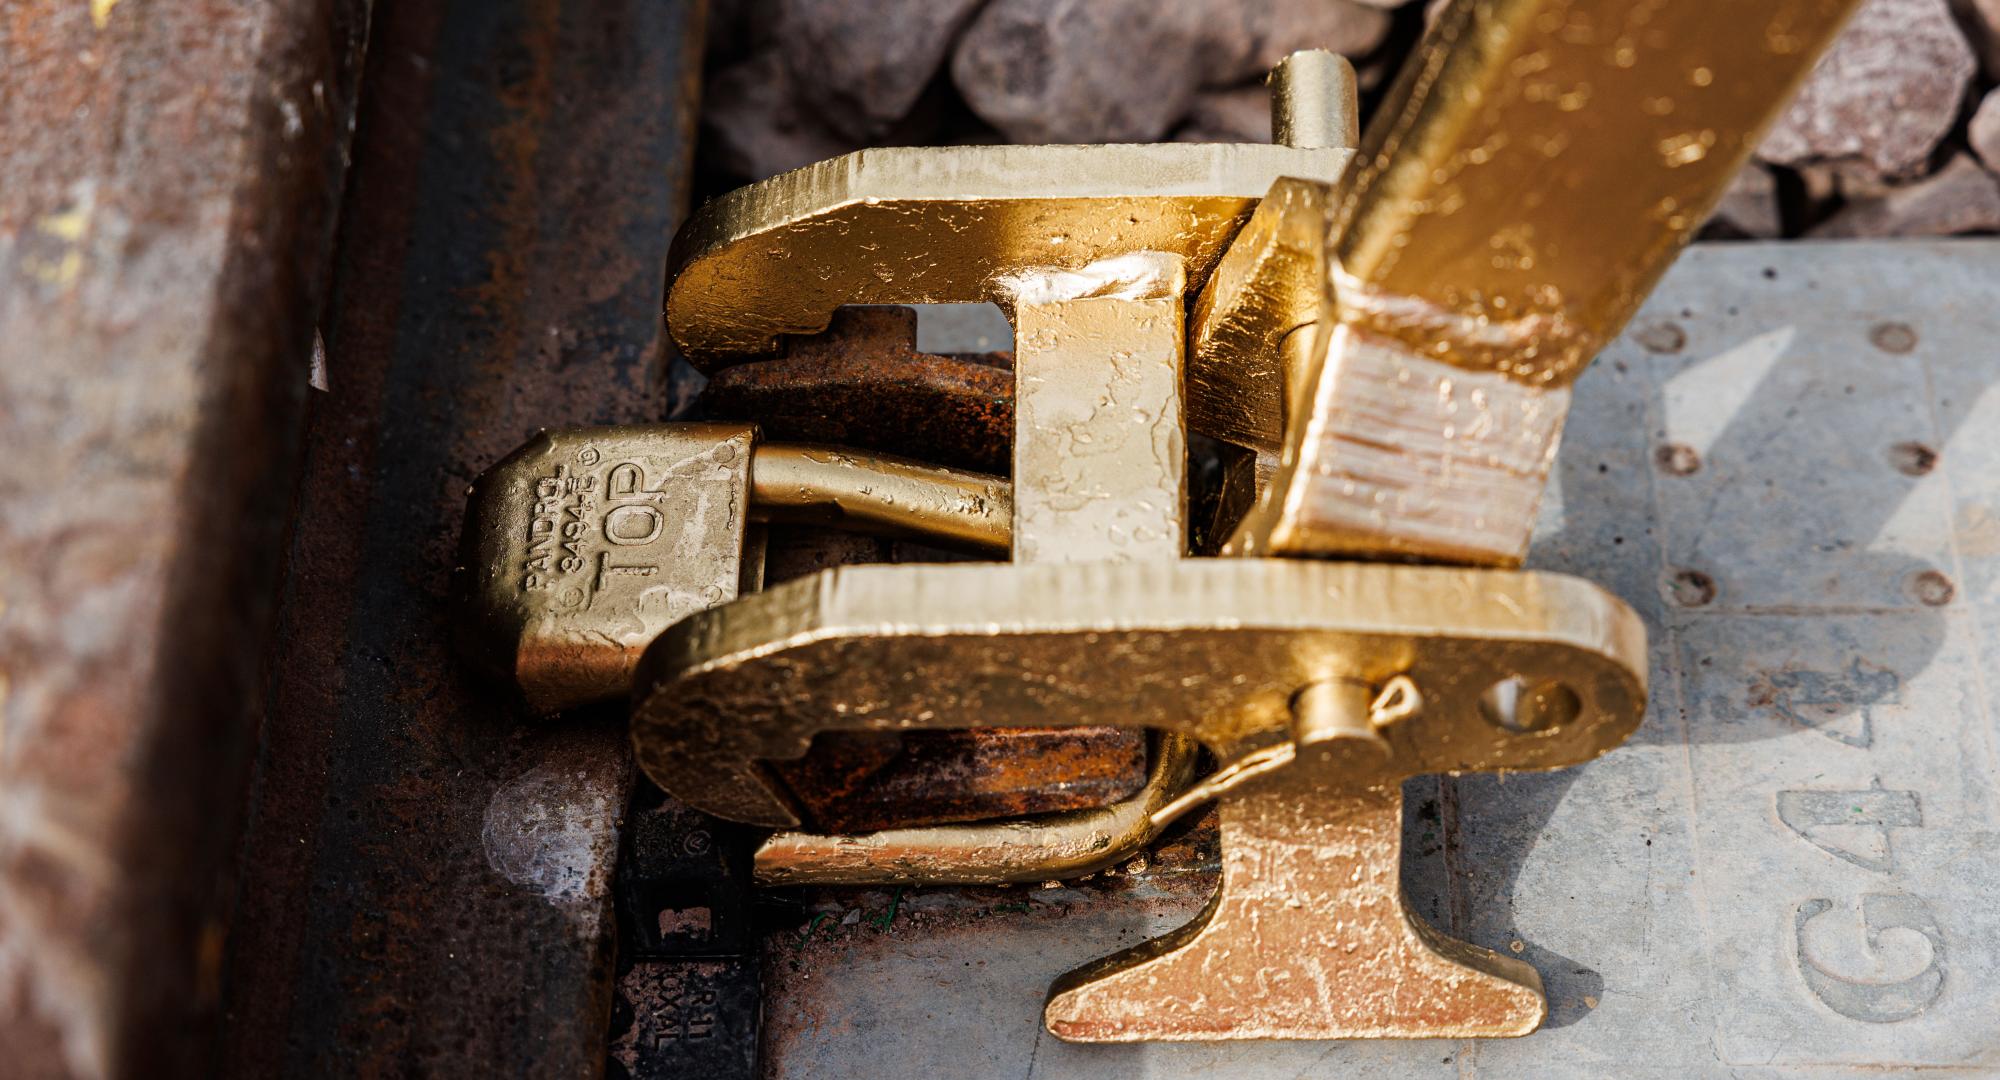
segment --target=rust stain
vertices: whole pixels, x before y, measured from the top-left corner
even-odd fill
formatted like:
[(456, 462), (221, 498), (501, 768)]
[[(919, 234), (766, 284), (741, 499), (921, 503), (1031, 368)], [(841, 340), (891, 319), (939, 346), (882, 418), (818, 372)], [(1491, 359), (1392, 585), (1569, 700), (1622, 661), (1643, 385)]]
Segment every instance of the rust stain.
[(1962, 556), (1967, 557), (1988, 557), (2000, 554), (2000, 517), (1984, 505), (1972, 502), (1960, 510), (1956, 526), (1957, 538)]
[[(770, 763), (810, 815), (814, 830), (841, 833), (988, 819), (1101, 806), (1131, 795), (1144, 784), (1148, 758), (1143, 731), (1109, 726), (1067, 729), (995, 728), (962, 731), (821, 733), (806, 756), (796, 761)], [(774, 526), (769, 529), (764, 580), (771, 586), (834, 566), (856, 563), (930, 562), (953, 556), (924, 546), (817, 528)]]
[(698, 404), (705, 414), (718, 419), (757, 419), (773, 439), (829, 442), (898, 453), (939, 464), (1004, 475), (1011, 471), (1011, 440), (1014, 422), (1014, 384), (1010, 352), (952, 356), (919, 353), (914, 346), (916, 314), (908, 308), (851, 308), (838, 311), (824, 335), (791, 339), (780, 358), (735, 365), (714, 373)]
[(1915, 477), (1925, 476), (1935, 469), (1940, 456), (1935, 448), (1921, 441), (1904, 441), (1890, 447), (1889, 456), (1892, 466), (1905, 475)]

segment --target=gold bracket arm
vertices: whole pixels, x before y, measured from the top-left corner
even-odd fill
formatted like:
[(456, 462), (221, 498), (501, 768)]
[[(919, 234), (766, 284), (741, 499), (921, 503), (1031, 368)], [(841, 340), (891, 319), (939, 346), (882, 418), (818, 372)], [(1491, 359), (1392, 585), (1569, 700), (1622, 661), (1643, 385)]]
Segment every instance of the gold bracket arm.
[[(912, 565), (839, 567), (691, 616), (666, 631), (645, 654), (635, 685), (633, 731), (640, 764), (662, 787), (701, 810), (753, 824), (792, 829), (799, 821), (757, 762), (798, 758), (819, 731), (1121, 723), (1191, 734), (1223, 760), (1294, 738), (1293, 700), (1303, 689), (1338, 678), (1378, 687), (1403, 674), (1422, 689), (1423, 709), (1378, 731), (1390, 752), (1342, 757), (1345, 773), (1369, 783), (1434, 772), (1546, 769), (1587, 761), (1629, 735), (1644, 709), (1644, 627), (1626, 605), (1593, 585), (1557, 575), (1301, 560), (1189, 559), (1172, 562)], [(1501, 684), (1524, 686), (1563, 707), (1543, 708), (1529, 727), (1496, 722), (1479, 700)]]
[(1548, 575), (1299, 560), (1196, 560), (838, 568), (693, 617), (669, 630), (643, 659), (633, 734), (641, 767), (683, 802), (732, 819), (786, 826), (797, 819), (759, 762), (801, 755), (819, 730), (1122, 722), (1190, 735), (1236, 766), (1183, 802), (1167, 801), (1145, 816), (1152, 827), (1219, 795), (1225, 879), (1209, 910), (1182, 930), (1064, 977), (1047, 1003), (1047, 1024), (1060, 1037), (1083, 1040), (1497, 1036), (1532, 1031), (1546, 1007), (1529, 966), (1440, 936), (1407, 910), (1400, 892), (1400, 780), (1417, 773), (1554, 768), (1581, 762), (1618, 744), (1638, 723), (1645, 697), (1645, 636), (1636, 614), (1592, 585)]

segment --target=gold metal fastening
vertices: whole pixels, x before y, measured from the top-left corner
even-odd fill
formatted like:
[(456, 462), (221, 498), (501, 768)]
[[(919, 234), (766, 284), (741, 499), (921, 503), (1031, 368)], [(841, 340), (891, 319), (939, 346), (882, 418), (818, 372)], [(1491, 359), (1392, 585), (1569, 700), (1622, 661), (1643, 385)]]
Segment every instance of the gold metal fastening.
[[(665, 424), (545, 431), (483, 475), (474, 487), (467, 529), (469, 622), (482, 646), (512, 662), (512, 675), (531, 705), (548, 712), (627, 694), (638, 651), (674, 620), (754, 590), (761, 577), (761, 547), (747, 543), (746, 522), (803, 521), (925, 539), (1004, 556), (1012, 538), (1012, 491), (1002, 479), (837, 448), (758, 443), (751, 425)], [(1169, 733), (1156, 739), (1147, 780), (1138, 792), (1113, 806), (1031, 820), (942, 826), (849, 836), (785, 832), (766, 839), (755, 856), (756, 879), (768, 884), (897, 881), (915, 883), (1036, 881), (1096, 871), (1137, 851), (1159, 834), (1152, 814), (1186, 787), (1194, 762), (1194, 743)]]
[[(1281, 744), (1291, 763), (1235, 782), (1220, 803), (1225, 881), (1207, 913), (1188, 929), (1066, 977), (1048, 1004), (1050, 1030), (1068, 1039), (1114, 1039), (1498, 1035), (1532, 1031), (1546, 1009), (1527, 965), (1444, 939), (1403, 908), (1399, 886), (1400, 780), (1423, 772), (1551, 768), (1585, 761), (1619, 743), (1639, 722), (1645, 696), (1644, 629), (1629, 608), (1587, 583), (1548, 575), (1384, 565), (1241, 559), (1189, 559), (1176, 562), (840, 567), (690, 618), (666, 632), (641, 663), (633, 729), (642, 768), (676, 797), (719, 816), (785, 827), (797, 817), (758, 763), (803, 754), (817, 730), (943, 728), (979, 723), (1066, 726), (1120, 721), (1192, 735), (1227, 762)], [(1376, 728), (1388, 751), (1352, 752), (1339, 737), (1298, 744), (1293, 709), (1302, 689), (1333, 682), (1380, 688), (1401, 674), (1421, 690), (1423, 709)], [(1479, 702), (1496, 685), (1520, 685), (1564, 706), (1539, 711), (1536, 727), (1499, 724)], [(1353, 697), (1367, 726), (1372, 690)], [(1302, 725), (1324, 733), (1343, 724)]]
[[(1201, 741), (1224, 766), (1178, 799), (1154, 793), (1115, 809), (1133, 828), (1154, 829), (1196, 805), (1218, 801), (1224, 880), (1205, 912), (1183, 929), (1068, 974), (1052, 990), (1044, 1016), (1054, 1034), (1076, 1040), (1477, 1036), (1524, 1035), (1547, 1011), (1532, 968), (1443, 936), (1406, 908), (1400, 888), (1400, 781), (1421, 772), (1561, 768), (1603, 753), (1633, 731), (1645, 706), (1645, 632), (1629, 608), (1592, 585), (1548, 574), (1261, 557), (1317, 554), (1511, 567), (1520, 561), (1568, 404), (1568, 382), (1638, 305), (1855, 0), (1746, 0), (1729, 12), (1744, 33), (1706, 34), (1717, 6), (1649, 0), (1456, 0), (1440, 15), (1357, 157), (1349, 151), (1352, 74), (1336, 57), (1295, 57), (1273, 75), (1273, 121), (1286, 146), (996, 147), (863, 151), (737, 191), (703, 209), (676, 240), (665, 307), (671, 337), (697, 365), (769, 351), (780, 335), (818, 331), (840, 304), (994, 300), (1013, 317), (1017, 348), (1011, 563), (841, 568), (687, 614), (646, 648), (634, 681), (633, 733), (640, 767), (672, 794), (712, 814), (787, 829), (799, 816), (761, 763), (800, 756), (820, 730), (1124, 723)], [(1220, 559), (1187, 558), (1185, 435), (1193, 429), (1253, 450), (1236, 472), (1269, 482)], [(864, 841), (786, 840), (791, 852), (875, 875), (921, 874), (895, 835)]]
[(686, 615), (734, 599), (747, 577), (761, 577), (761, 553), (745, 554), (745, 528), (755, 520), (803, 520), (926, 539), (1004, 555), (1011, 539), (1011, 493), (1006, 480), (879, 455), (825, 447), (758, 444), (753, 425), (663, 424), (544, 431), (482, 476), (471, 489), (460, 590), (476, 657), (519, 685), (531, 708), (547, 713), (625, 695), (639, 654), (664, 628)]
[[(865, 153), (743, 189), (703, 210), (683, 236), (667, 304), (670, 333), (697, 358), (758, 353), (778, 334), (813, 330), (841, 303), (995, 299), (1012, 313), (1017, 343), (1012, 564), (836, 568), (687, 618), (647, 649), (635, 681), (633, 731), (640, 766), (675, 797), (714, 814), (784, 828), (799, 818), (760, 762), (798, 757), (819, 730), (1126, 723), (1196, 738), (1235, 769), (1208, 793), (1220, 796), (1225, 882), (1208, 912), (1184, 930), (1066, 977), (1046, 1006), (1051, 1031), (1075, 1039), (1498, 1035), (1531, 1031), (1546, 1010), (1532, 968), (1435, 934), (1400, 903), (1397, 783), (1416, 772), (1548, 768), (1584, 761), (1616, 744), (1637, 724), (1644, 702), (1644, 634), (1630, 610), (1592, 585), (1552, 576), (1276, 560), (1187, 558), (1183, 392), (1187, 291), (1199, 287), (1251, 205), (1221, 161), (1274, 160), (1270, 154), (1213, 157), (1191, 181), (1180, 148), (1005, 148), (1035, 169), (997, 177), (985, 171), (1006, 156), (944, 150)], [(1493, 724), (1477, 706), (1492, 685), (1537, 685), (1576, 707), (1535, 731)], [(1310, 248), (1298, 262), (1311, 282), (1321, 261)], [(1325, 130), (1297, 109), (1291, 131)], [(1279, 89), (1311, 84), (1297, 70), (1276, 81)]]

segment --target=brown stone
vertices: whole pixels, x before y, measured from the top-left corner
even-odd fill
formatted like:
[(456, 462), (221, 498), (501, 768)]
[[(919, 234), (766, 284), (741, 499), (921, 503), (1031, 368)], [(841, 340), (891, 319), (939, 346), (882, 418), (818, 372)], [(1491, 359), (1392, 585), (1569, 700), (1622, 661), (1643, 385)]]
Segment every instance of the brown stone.
[(1819, 203), (1836, 198), (1850, 201), (1878, 198), (1901, 186), (1897, 180), (1884, 177), (1868, 163), (1857, 158), (1808, 163), (1795, 169), (1804, 181), (1810, 199)]
[(1775, 178), (1768, 169), (1754, 162), (1748, 162), (1740, 171), (1723, 194), (1709, 220), (1708, 225), (1732, 236), (1772, 240), (1782, 234), (1782, 225)]
[(1370, 54), (1386, 36), (1392, 19), (1382, 7), (1393, 6), (1398, 0), (1370, 5), (1348, 0), (1268, 0), (1258, 3), (1219, 2), (1187, 5), (1191, 8), (1206, 8), (1199, 20), (1211, 36), (1204, 85), (1230, 85), (1261, 77), (1286, 55), (1304, 49), (1326, 49), (1352, 58)]
[(1991, 170), (2000, 171), (2000, 89), (1987, 93), (1969, 123), (1967, 137), (1971, 148), (1981, 161)]
[(782, 0), (709, 0), (705, 41), (708, 69), (712, 71), (770, 47), (780, 20)]
[(1235, 85), (1260, 74), (1290, 50), (1318, 47), (1357, 56), (1374, 48), (1387, 31), (1386, 12), (1343, 0), (1286, 0), (1248, 5), (1228, 0), (1090, 0), (991, 0), (965, 30), (952, 64), (953, 80), (973, 111), (1013, 141), (1025, 143), (1147, 142), (1160, 140), (1190, 111), (1202, 86)]
[(1788, 165), (1847, 158), (1856, 159), (1882, 176), (1901, 177), (1918, 173), (1939, 141), (1951, 130), (1976, 63), (1944, 0), (1867, 0), (1758, 148), (1757, 155), (1767, 162)]
[(1815, 238), (1889, 237), (1940, 236), (2000, 229), (2000, 180), (1982, 168), (1969, 155), (1959, 154), (1936, 175), (1892, 190), (1877, 198), (1856, 200), (1808, 233)]
[(1262, 84), (1204, 91), (1196, 98), (1183, 126), (1175, 135), (1175, 140), (1190, 142), (1267, 143), (1272, 139), (1269, 94)]
[(981, 0), (781, 0), (773, 40), (792, 73), (800, 105), (817, 113), (829, 128), (849, 138), (865, 140), (881, 136), (908, 113), (942, 65), (954, 40)]
[(1951, 0), (1951, 5), (1980, 63), (1982, 70), (1988, 79), (2000, 79), (2000, 0)]
[(718, 166), (749, 180), (757, 180), (856, 149), (862, 140), (846, 137), (828, 126), (818, 113), (801, 107), (791, 72), (783, 56), (773, 48), (728, 66), (711, 77), (704, 91), (705, 148)]

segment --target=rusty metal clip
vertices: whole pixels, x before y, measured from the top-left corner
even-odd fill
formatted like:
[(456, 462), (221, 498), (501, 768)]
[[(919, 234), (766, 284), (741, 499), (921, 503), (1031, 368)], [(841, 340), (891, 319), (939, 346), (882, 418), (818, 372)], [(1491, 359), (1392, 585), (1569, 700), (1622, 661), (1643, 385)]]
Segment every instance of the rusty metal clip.
[(889, 830), (853, 835), (832, 835), (783, 830), (768, 837), (754, 852), (753, 873), (758, 884), (777, 886), (816, 884), (969, 884), (1043, 881), (1086, 875), (1125, 860), (1150, 845), (1173, 819), (1160, 811), (1179, 802), (1194, 771), (1198, 747), (1193, 739), (1174, 733), (1157, 734), (1145, 785), (1135, 794), (1108, 806), (1021, 820)]

